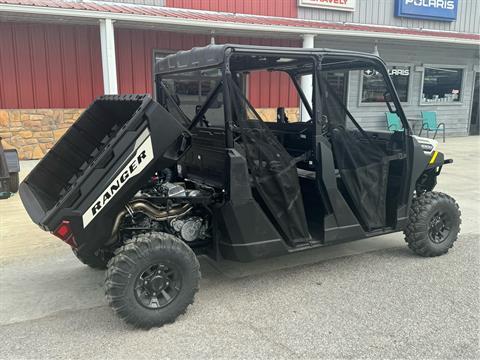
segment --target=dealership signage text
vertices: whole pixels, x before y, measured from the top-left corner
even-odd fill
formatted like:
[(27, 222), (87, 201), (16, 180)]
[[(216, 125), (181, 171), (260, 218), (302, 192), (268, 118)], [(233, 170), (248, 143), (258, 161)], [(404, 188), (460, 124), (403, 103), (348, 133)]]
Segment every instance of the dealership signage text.
[(456, 20), (457, 14), (458, 0), (396, 0), (395, 12), (395, 16), (433, 20), (446, 21), (452, 21)]
[(129, 180), (142, 172), (145, 168), (154, 158), (151, 138), (149, 134), (145, 141), (136, 149), (132, 153), (128, 162), (119, 172), (114, 179), (88, 209), (83, 215), (82, 218), (84, 229), (93, 219), (101, 211)]
[(326, 9), (334, 10), (351, 11), (355, 11), (356, 0), (298, 0), (298, 6), (303, 7), (321, 8)]

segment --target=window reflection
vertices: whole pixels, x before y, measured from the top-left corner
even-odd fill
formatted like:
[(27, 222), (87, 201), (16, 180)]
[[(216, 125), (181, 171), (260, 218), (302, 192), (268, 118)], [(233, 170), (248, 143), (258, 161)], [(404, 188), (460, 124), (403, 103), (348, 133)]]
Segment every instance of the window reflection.
[(463, 75), (463, 69), (445, 68), (440, 68), (426, 67), (424, 71), (424, 78), (422, 98), (422, 103), (446, 103), (459, 102), (461, 94), (461, 87)]
[[(384, 102), (383, 94), (387, 91), (385, 81), (381, 73), (373, 69), (366, 69), (362, 71), (363, 82), (362, 89), (362, 103)], [(408, 92), (410, 77), (410, 67), (404, 66), (388, 66), (388, 72), (396, 89), (401, 102), (408, 102)]]

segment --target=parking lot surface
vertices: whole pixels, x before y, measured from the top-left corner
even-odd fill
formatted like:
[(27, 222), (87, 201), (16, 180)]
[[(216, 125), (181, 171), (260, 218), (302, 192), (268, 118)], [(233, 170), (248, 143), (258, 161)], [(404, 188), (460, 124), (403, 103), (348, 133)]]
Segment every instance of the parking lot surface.
[[(148, 331), (132, 329), (115, 317), (103, 297), (103, 272), (93, 270), (79, 263), (65, 244), (34, 226), (24, 211), (18, 196), (0, 202), (0, 358), (120, 358), (124, 359), (161, 358), (415, 358), (480, 358), (479, 344), (480, 196), (479, 137), (448, 139), (439, 149), (455, 162), (444, 167), (436, 190), (445, 192), (456, 198), (462, 211), (462, 231), (458, 241), (446, 256), (435, 258), (421, 258), (410, 252), (403, 241), (403, 234), (399, 233), (248, 264), (224, 263), (217, 265), (201, 258), (203, 279), (194, 304), (173, 324)], [(35, 162), (23, 162), (23, 177)]]

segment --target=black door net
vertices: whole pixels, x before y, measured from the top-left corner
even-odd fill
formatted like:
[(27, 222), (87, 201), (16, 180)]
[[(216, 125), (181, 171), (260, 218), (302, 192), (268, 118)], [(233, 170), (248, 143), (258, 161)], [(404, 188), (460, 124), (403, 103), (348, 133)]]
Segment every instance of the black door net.
[(244, 96), (236, 83), (230, 77), (229, 82), (234, 113), (233, 117), (240, 130), (240, 135), (245, 152), (248, 166), (255, 188), (268, 209), (276, 224), (277, 229), (281, 232), (287, 242), (293, 246), (310, 241), (310, 236), (306, 220), (295, 160), (283, 147), (268, 127), (264, 124), (259, 115)]
[(370, 139), (368, 135), (359, 125), (324, 77), (320, 77), (320, 90), (322, 105), (322, 112), (328, 123), (330, 138), (336, 166), (339, 171), (341, 179), (347, 194), (347, 201), (359, 220), (366, 230), (371, 230), (385, 226), (386, 222), (386, 200), (389, 164), (390, 158), (383, 149)]

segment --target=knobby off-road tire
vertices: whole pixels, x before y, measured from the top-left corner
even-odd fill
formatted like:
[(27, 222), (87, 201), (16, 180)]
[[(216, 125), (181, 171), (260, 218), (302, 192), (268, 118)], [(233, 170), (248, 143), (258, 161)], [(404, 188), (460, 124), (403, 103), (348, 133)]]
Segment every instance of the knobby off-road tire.
[(110, 259), (105, 257), (103, 254), (89, 253), (79, 252), (75, 249), (72, 248), (72, 251), (79, 261), (88, 266), (94, 269), (103, 270), (107, 269), (107, 264)]
[(174, 322), (177, 317), (185, 312), (188, 306), (193, 303), (195, 294), (198, 290), (201, 274), (198, 260), (191, 248), (182, 241), (171, 234), (153, 232), (136, 236), (115, 252), (115, 256), (109, 262), (105, 280), (105, 291), (107, 300), (115, 313), (126, 322), (140, 328), (149, 328)]
[(19, 188), (19, 173), (10, 173), (10, 177), (9, 180), (10, 184), (9, 185), (11, 194), (12, 193), (17, 193)]
[(404, 231), (405, 239), (409, 248), (417, 254), (426, 257), (433, 257), (442, 255), (447, 253), (457, 239), (461, 222), (459, 206), (453, 198), (443, 193), (437, 192), (427, 192), (413, 199), (408, 221)]

